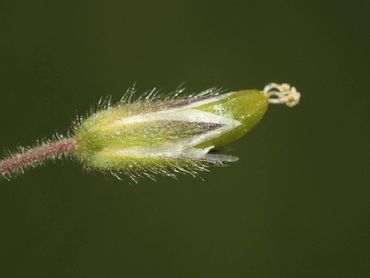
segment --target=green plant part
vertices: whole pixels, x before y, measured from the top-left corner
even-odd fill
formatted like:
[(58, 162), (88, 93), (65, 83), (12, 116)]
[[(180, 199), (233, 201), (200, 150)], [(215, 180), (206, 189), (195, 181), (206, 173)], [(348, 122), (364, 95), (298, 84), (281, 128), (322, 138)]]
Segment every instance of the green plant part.
[(223, 93), (216, 89), (209, 89), (196, 95), (184, 95), (184, 89), (180, 89), (170, 94), (164, 96), (158, 95), (154, 90), (134, 100), (135, 89), (131, 88), (117, 105), (112, 105), (108, 103), (104, 108), (89, 116), (74, 127), (74, 134), (69, 139), (59, 138), (32, 149), (26, 150), (14, 155), (0, 163), (0, 174), (7, 177), (16, 172), (23, 171), (24, 167), (37, 165), (47, 159), (65, 156), (73, 157), (88, 169), (111, 173), (117, 177), (122, 173), (126, 174), (135, 181), (141, 177), (147, 177), (154, 180), (157, 175), (165, 175), (175, 177), (177, 173), (187, 173), (194, 176), (200, 171), (207, 170), (209, 165), (222, 165), (227, 162), (234, 162), (239, 158), (229, 155), (210, 152), (238, 139), (250, 131), (263, 118), (270, 104), (285, 104), (290, 107), (299, 103), (300, 95), (294, 87), (284, 84), (270, 83), (263, 91), (255, 90), (245, 90)]

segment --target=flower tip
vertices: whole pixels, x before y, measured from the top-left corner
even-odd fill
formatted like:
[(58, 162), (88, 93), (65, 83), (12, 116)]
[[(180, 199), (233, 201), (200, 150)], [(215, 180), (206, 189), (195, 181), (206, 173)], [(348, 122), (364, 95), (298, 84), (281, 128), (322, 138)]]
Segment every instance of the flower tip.
[(274, 83), (270, 83), (265, 86), (265, 87), (263, 91), (267, 96), (269, 99), (269, 103), (274, 104), (284, 104), (288, 106), (289, 107), (293, 107), (297, 105), (300, 101), (301, 96), (300, 92), (298, 92), (294, 86), (290, 86), (289, 84), (285, 83), (280, 84)]

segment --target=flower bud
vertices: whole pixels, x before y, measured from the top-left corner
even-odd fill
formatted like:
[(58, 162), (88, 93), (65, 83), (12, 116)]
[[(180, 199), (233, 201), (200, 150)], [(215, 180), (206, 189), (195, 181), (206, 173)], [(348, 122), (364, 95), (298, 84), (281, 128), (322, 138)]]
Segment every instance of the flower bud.
[[(173, 97), (157, 97), (149, 95), (143, 99), (131, 101), (131, 94), (119, 104), (102, 110), (90, 116), (78, 127), (76, 135), (77, 147), (77, 156), (86, 167), (103, 171), (128, 174), (135, 181), (137, 177), (146, 176), (154, 179), (154, 174), (162, 174), (174, 177), (176, 173), (182, 172), (194, 175), (200, 170), (206, 170), (208, 165), (221, 165), (225, 162), (237, 161), (237, 157), (223, 154), (210, 153), (210, 151), (238, 139), (252, 129), (262, 118), (266, 112), (270, 102), (278, 103), (280, 89), (270, 85), (265, 91), (245, 90), (221, 94), (216, 89), (211, 89), (196, 95), (184, 97), (177, 97), (178, 93)], [(284, 98), (287, 93), (285, 86), (284, 89)], [(270, 90), (277, 90), (273, 94)], [(288, 100), (292, 103), (292, 97)]]

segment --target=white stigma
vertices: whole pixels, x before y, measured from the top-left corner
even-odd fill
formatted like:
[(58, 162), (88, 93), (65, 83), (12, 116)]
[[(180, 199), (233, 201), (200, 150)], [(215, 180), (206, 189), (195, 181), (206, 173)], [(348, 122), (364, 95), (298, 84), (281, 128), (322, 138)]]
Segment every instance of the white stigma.
[(300, 100), (301, 95), (296, 89), (296, 88), (286, 83), (280, 84), (274, 83), (270, 83), (265, 86), (263, 91), (267, 95), (269, 99), (269, 103), (274, 104), (284, 104), (288, 106), (288, 107), (292, 107), (298, 104)]

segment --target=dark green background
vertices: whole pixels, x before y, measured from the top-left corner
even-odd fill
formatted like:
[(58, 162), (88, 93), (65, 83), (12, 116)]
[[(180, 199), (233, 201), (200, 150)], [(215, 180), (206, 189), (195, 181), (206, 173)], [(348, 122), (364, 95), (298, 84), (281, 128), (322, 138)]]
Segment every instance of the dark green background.
[(292, 83), (302, 92), (302, 103), (296, 108), (272, 107), (262, 123), (249, 135), (232, 145), (231, 153), (238, 155), (241, 160), (229, 167), (216, 169), (202, 176), (206, 182), (183, 175), (178, 181), (162, 177), (159, 182), (143, 181), (137, 185), (98, 174), (83, 173), (80, 166), (70, 161), (48, 165), (28, 172), (10, 182), (0, 180), (0, 277), (370, 277), (369, 86), (370, 60), (369, 1), (76, 1), (69, 3), (62, 1), (2, 1), (0, 5), (0, 147), (7, 151), (19, 145), (33, 144), (35, 139), (66, 131), (77, 114), (85, 114), (101, 96), (112, 95), (117, 100), (126, 88), (136, 82), (140, 91), (156, 86), (169, 91), (184, 81), (190, 90), (199, 90), (215, 85), (230, 89), (259, 88), (272, 81)]

